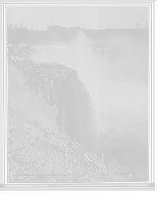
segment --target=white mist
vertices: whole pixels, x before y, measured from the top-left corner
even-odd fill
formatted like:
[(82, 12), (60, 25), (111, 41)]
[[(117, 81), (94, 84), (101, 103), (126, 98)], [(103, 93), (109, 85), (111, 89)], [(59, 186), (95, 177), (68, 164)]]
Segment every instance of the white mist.
[[(70, 43), (60, 43), (58, 40), (58, 45), (45, 45), (35, 46), (35, 53), (31, 59), (44, 62), (57, 62), (77, 71), (79, 78), (83, 83), (85, 88), (90, 96), (95, 114), (93, 120), (96, 121), (97, 129), (101, 138), (101, 133), (108, 132), (113, 126), (120, 135), (127, 131), (135, 132), (139, 137), (145, 141), (147, 140), (147, 132), (145, 132), (147, 125), (148, 98), (147, 79), (148, 67), (147, 63), (148, 55), (147, 45), (146, 41), (140, 41), (129, 36), (117, 35), (109, 37), (105, 41), (105, 48), (94, 48), (91, 40), (81, 31)], [(138, 133), (136, 126), (141, 130)]]

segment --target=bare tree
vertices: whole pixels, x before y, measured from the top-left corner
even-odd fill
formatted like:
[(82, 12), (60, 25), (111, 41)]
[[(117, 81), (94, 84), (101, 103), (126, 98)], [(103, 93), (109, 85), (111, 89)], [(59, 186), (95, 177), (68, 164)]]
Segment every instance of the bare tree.
[(7, 56), (10, 61), (18, 63), (22, 59), (27, 59), (27, 56), (29, 52), (30, 48), (26, 45), (27, 41), (30, 37), (30, 34), (27, 28), (14, 26), (11, 24), (10, 24), (7, 29)]

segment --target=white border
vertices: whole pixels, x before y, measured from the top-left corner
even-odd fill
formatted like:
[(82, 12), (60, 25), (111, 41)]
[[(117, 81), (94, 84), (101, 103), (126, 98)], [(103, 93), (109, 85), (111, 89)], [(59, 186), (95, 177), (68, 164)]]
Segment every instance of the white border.
[(147, 182), (113, 182), (95, 182), (91, 183), (85, 182), (87, 183), (77, 182), (63, 183), (57, 182), (59, 183), (54, 182), (56, 183), (8, 183), (4, 186), (10, 188), (12, 188), (20, 187), (21, 188), (25, 188), (29, 187), (36, 188), (36, 187), (40, 188), (42, 187), (47, 188), (51, 187), (58, 188), (62, 187), (65, 188), (75, 187), (73, 188), (82, 187), (101, 187), (120, 187), (124, 187), (122, 188), (131, 187), (140, 187), (138, 188), (147, 187), (154, 187), (154, 184), (151, 184)]
[(152, 4), (150, 3), (105, 3), (101, 4), (93, 3), (75, 3), (77, 4), (69, 3), (70, 4), (64, 3), (52, 3), (54, 4), (47, 3), (49, 4), (43, 3), (33, 3), (35, 4), (28, 3), (24, 4), (18, 3), (13, 3), (11, 4), (4, 4), (4, 14), (3, 12), (4, 19), (3, 23), (4, 27), (4, 58), (6, 58), (7, 54), (7, 50), (6, 46), (7, 42), (7, 8), (10, 7), (10, 8), (15, 7), (147, 7), (149, 10), (148, 15), (149, 37), (149, 49), (148, 72), (149, 70), (148, 77), (148, 164), (149, 162), (148, 171), (148, 181), (130, 182), (123, 182), (125, 183), (119, 182), (109, 182), (101, 183), (103, 182), (89, 183), (53, 183), (17, 183), (8, 183), (7, 180), (7, 59), (4, 59), (4, 72), (3, 76), (4, 86), (4, 144), (4, 164), (5, 162), (4, 173), (5, 177), (4, 178), (5, 187), (121, 187), (134, 186), (141, 187), (146, 186), (150, 187), (153, 186), (151, 178), (152, 164), (151, 158), (152, 140), (152, 129), (151, 131), (152, 119), (151, 117), (152, 111), (151, 107), (152, 103), (152, 63), (151, 61), (152, 55)]
[(148, 35), (149, 39), (149, 50), (148, 55), (149, 53), (148, 62), (148, 162), (149, 166), (148, 171), (149, 169), (148, 173), (149, 181), (152, 182), (151, 171), (152, 173), (152, 114), (151, 116), (152, 112), (152, 6), (151, 9), (149, 9), (148, 13), (149, 17), (148, 15), (149, 23), (148, 21), (149, 33)]
[(3, 8), (4, 9), (3, 12), (4, 16), (3, 21), (4, 19), (3, 24), (4, 22), (3, 26), (4, 32), (3, 38), (4, 36), (4, 63), (3, 61), (4, 65), (3, 67), (4, 71), (4, 118), (5, 122), (4, 127), (5, 125), (4, 138), (5, 143), (4, 148), (4, 172), (5, 170), (4, 177), (4, 183), (7, 184), (7, 165), (8, 167), (7, 162), (7, 125), (8, 121), (7, 117), (8, 109), (8, 75), (7, 71), (8, 73), (8, 68), (6, 56), (7, 55), (6, 40), (7, 42), (6, 37), (6, 19), (5, 14), (6, 16), (5, 9), (5, 4)]
[(98, 3), (14, 3), (10, 4), (6, 4), (6, 7), (45, 7), (43, 8), (48, 7), (150, 7), (150, 4), (152, 3), (100, 3), (102, 4)]

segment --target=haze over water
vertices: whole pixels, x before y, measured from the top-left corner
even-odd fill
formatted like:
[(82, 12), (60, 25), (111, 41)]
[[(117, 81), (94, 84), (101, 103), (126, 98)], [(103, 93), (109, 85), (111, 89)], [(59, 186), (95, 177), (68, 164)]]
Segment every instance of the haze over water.
[(106, 47), (92, 47), (90, 39), (86, 37), (83, 33), (80, 33), (77, 38), (68, 45), (64, 44), (60, 45), (50, 45), (36, 46), (36, 52), (33, 56), (33, 60), (44, 62), (56, 62), (61, 63), (77, 71), (81, 80), (82, 80), (93, 101), (96, 112), (97, 123), (97, 127), (100, 132), (108, 132), (114, 128), (119, 132), (122, 133), (131, 131), (141, 135), (147, 132), (147, 118), (148, 96), (148, 46), (147, 42), (137, 38), (133, 38), (123, 35), (118, 35), (108, 38)]
[[(115, 129), (118, 133), (133, 132), (140, 135), (147, 135), (148, 117), (148, 58), (148, 33), (146, 37), (136, 37), (136, 35), (123, 34), (120, 30), (120, 34), (116, 34), (105, 39), (102, 39), (104, 46), (93, 47), (90, 39), (83, 33), (79, 33), (77, 37), (69, 43), (63, 43), (57, 44), (53, 42), (45, 45), (35, 47), (36, 51), (32, 58), (37, 61), (56, 62), (62, 63), (71, 68), (77, 70), (80, 77), (91, 96), (96, 113), (97, 127), (100, 132), (109, 132)], [(148, 27), (148, 8), (145, 3), (145, 7), (134, 6), (120, 7), (104, 7), (68, 6), (56, 6), (48, 7), (42, 6), (38, 7), (22, 6), (16, 7), (12, 6), (8, 7), (8, 23), (18, 26), (23, 26), (30, 29), (41, 30), (46, 30), (48, 26), (53, 24), (66, 27), (74, 27), (78, 26), (87, 29), (102, 29), (106, 28), (121, 29), (136, 29), (136, 22), (143, 28), (146, 23)]]

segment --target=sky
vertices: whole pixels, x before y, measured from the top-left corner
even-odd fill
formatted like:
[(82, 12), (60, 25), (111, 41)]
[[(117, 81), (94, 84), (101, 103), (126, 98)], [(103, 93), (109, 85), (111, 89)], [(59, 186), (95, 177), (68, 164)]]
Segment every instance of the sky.
[(46, 30), (47, 25), (52, 25), (52, 24), (69, 27), (78, 26), (85, 28), (97, 29), (110, 28), (135, 28), (137, 22), (146, 24), (148, 21), (148, 7), (106, 7), (91, 7), (86, 6), (66, 7), (67, 6), (43, 7), (19, 6), (8, 6), (7, 9), (7, 16), (8, 23), (12, 23), (16, 25), (22, 25), (29, 28), (38, 29), (42, 29)]

